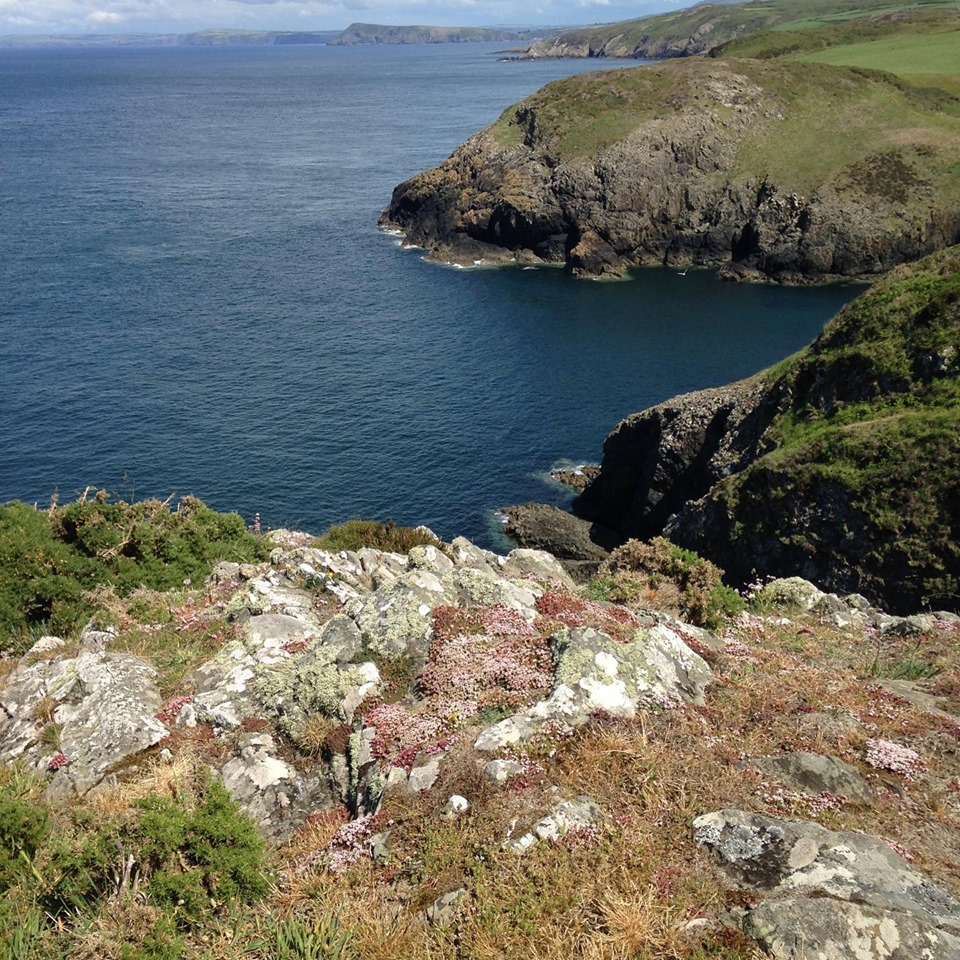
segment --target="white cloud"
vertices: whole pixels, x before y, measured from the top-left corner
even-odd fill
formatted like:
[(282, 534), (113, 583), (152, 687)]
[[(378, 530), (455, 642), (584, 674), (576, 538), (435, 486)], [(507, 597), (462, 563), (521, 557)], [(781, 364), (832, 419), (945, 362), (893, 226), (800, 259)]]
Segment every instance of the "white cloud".
[(117, 23), (122, 22), (125, 18), (123, 15), (115, 11), (96, 10), (89, 14), (86, 19), (92, 23), (102, 24)]

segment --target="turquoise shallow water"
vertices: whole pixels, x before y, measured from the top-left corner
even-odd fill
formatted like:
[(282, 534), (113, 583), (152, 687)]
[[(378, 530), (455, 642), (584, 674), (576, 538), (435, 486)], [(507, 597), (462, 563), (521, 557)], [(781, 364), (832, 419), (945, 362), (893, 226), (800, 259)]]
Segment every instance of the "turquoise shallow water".
[(597, 461), (604, 437), (620, 418), (668, 396), (748, 375), (801, 347), (857, 288), (791, 289), (723, 284), (706, 272), (642, 271), (629, 283), (574, 282), (555, 269), (458, 270), (431, 265), (376, 228), (376, 219), (398, 181), (443, 159), (457, 143), (547, 80), (597, 66), (596, 62), (497, 63), (488, 44), (408, 47), (0, 51), (0, 339), (2, 354), (0, 498), (46, 501), (55, 487), (65, 500), (90, 483), (136, 497), (192, 492), (217, 507), (315, 530), (355, 515), (431, 524), (444, 537), (462, 533), (489, 544), (493, 508), (533, 498), (562, 502), (565, 493), (544, 483), (541, 475), (560, 459)]

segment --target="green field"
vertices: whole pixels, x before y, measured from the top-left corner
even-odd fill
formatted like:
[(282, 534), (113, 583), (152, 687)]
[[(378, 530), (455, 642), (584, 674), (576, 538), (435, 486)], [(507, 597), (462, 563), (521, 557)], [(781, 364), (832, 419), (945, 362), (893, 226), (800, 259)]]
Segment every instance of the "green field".
[(913, 35), (892, 37), (880, 40), (839, 46), (801, 56), (800, 60), (835, 65), (843, 65), (891, 71), (918, 85), (936, 85), (960, 97), (960, 29), (952, 31), (921, 36)]

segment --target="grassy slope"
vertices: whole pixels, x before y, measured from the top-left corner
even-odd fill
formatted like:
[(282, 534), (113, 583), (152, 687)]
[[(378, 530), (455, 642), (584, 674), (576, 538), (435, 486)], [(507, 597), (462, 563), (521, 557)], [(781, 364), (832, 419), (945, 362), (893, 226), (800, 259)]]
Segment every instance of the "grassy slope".
[(955, 95), (960, 93), (960, 15), (954, 10), (942, 11), (919, 11), (905, 19), (886, 17), (798, 29), (797, 25), (757, 34), (722, 45), (711, 52), (711, 56), (770, 59), (783, 56), (804, 61), (890, 71), (920, 86), (937, 86)]
[(569, 31), (559, 37), (557, 42), (572, 45), (590, 44), (596, 47), (616, 38), (622, 46), (629, 48), (652, 44), (662, 40), (683, 42), (711, 23), (711, 42), (723, 42), (742, 35), (775, 29), (805, 29), (828, 23), (917, 9), (924, 10), (956, 7), (947, 0), (931, 0), (925, 3), (913, 3), (900, 0), (876, 0), (872, 2), (861, 0), (756, 0), (754, 2), (722, 7), (705, 5), (670, 13)]
[[(733, 72), (761, 88), (770, 107), (741, 142), (730, 172), (735, 177), (771, 178), (781, 189), (805, 194), (831, 180), (842, 189), (863, 189), (918, 203), (929, 203), (928, 185), (944, 199), (960, 196), (960, 104), (941, 94), (919, 92), (892, 77), (873, 72), (785, 61), (737, 60)], [(690, 107), (713, 111), (724, 120), (736, 118), (736, 107), (721, 105), (711, 93), (717, 66), (712, 60), (690, 59), (636, 69), (577, 76), (548, 85), (521, 104), (535, 113), (534, 139), (553, 157), (562, 160), (589, 157), (623, 138), (645, 122)], [(509, 108), (494, 125), (492, 133), (503, 146), (518, 144), (527, 132), (518, 121), (516, 108)], [(903, 162), (882, 158), (889, 153)]]
[(710, 497), (726, 506), (748, 540), (789, 542), (802, 556), (814, 543), (806, 530), (781, 528), (782, 514), (792, 512), (789, 506), (770, 512), (769, 503), (821, 503), (829, 495), (828, 509), (849, 503), (849, 524), (859, 538), (859, 555), (840, 555), (850, 546), (819, 544), (820, 563), (862, 565), (869, 576), (884, 576), (902, 592), (905, 605), (955, 606), (960, 583), (960, 552), (955, 531), (960, 500), (960, 382), (955, 358), (960, 348), (960, 248), (954, 247), (896, 271), (842, 311), (811, 347), (770, 371), (791, 388), (792, 406), (773, 423), (768, 435), (776, 448), (715, 490)]

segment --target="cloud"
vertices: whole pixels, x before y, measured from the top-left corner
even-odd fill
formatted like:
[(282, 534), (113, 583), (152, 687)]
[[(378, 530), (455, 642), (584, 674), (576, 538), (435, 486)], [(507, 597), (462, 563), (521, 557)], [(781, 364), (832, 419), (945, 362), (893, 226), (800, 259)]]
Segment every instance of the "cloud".
[(125, 19), (124, 15), (114, 11), (97, 10), (89, 14), (86, 19), (92, 23), (102, 24), (117, 23), (121, 22)]

